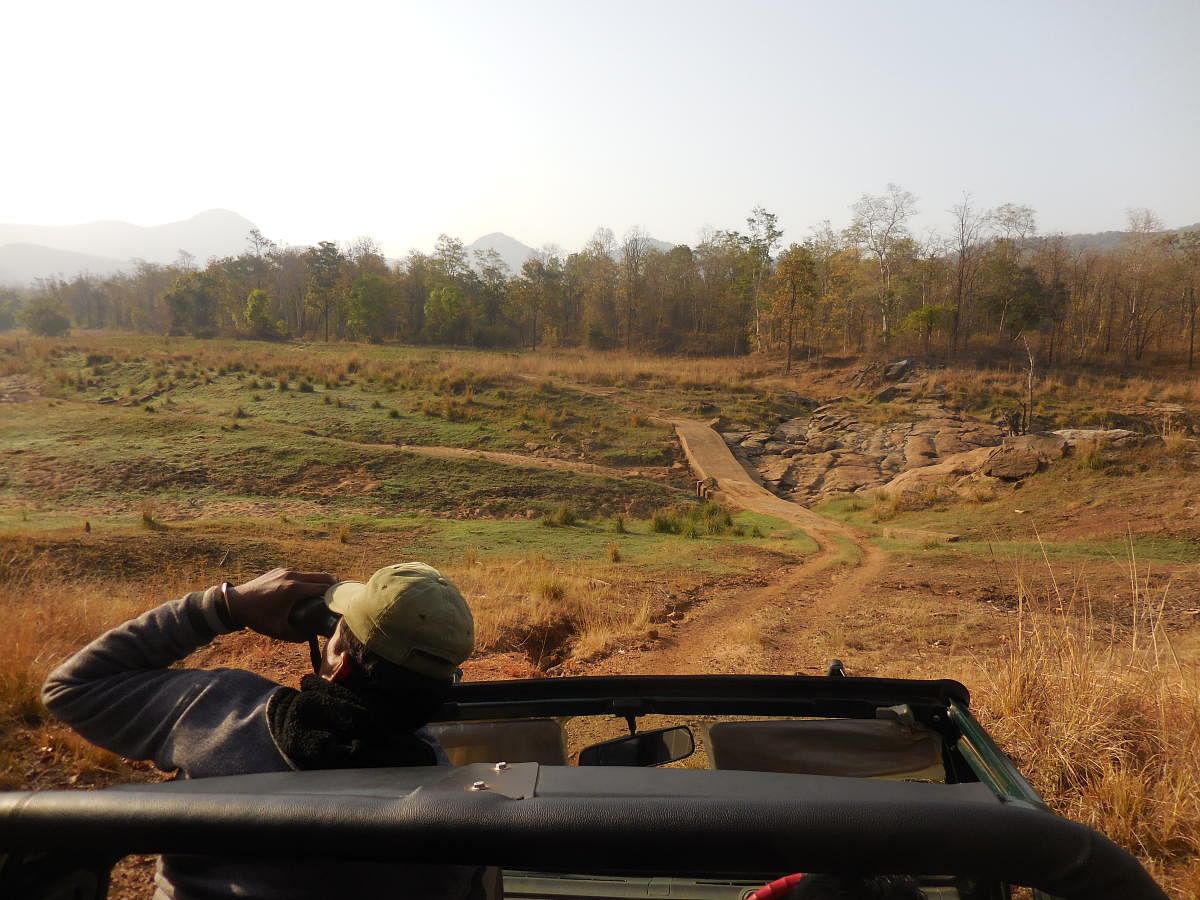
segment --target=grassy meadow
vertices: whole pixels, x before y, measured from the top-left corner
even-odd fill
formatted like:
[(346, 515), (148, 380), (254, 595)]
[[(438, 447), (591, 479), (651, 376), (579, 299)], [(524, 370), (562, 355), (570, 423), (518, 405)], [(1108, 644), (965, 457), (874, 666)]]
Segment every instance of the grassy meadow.
[[(56, 340), (10, 335), (0, 338), (0, 589), (9, 626), (0, 633), (0, 786), (85, 786), (158, 775), (91, 747), (47, 719), (36, 694), (48, 669), (106, 627), (188, 590), (295, 562), (358, 579), (395, 560), (423, 559), (443, 569), (465, 590), (478, 622), (478, 651), (465, 668), (473, 679), (582, 672), (609, 655), (652, 648), (696, 601), (766, 585), (818, 549), (810, 537), (775, 519), (699, 503), (667, 418), (675, 414), (760, 429), (836, 398), (862, 418), (907, 420), (932, 397), (984, 418), (1009, 407), (1025, 388), (1021, 371), (946, 369), (930, 374), (908, 400), (874, 405), (845, 360), (801, 367), (788, 379), (770, 358), (683, 360), (597, 352), (506, 353), (363, 345), (300, 345), (83, 333)], [(939, 495), (901, 502), (882, 493), (835, 497), (816, 511), (854, 525), (887, 554), (887, 564), (867, 596), (815, 633), (808, 668), (836, 655), (856, 674), (957, 676), (971, 687), (981, 717), (1054, 808), (1093, 825), (1139, 854), (1178, 898), (1200, 895), (1200, 520), (1200, 459), (1177, 421), (1164, 421), (1162, 449), (1069, 457), (1019, 484), (966, 499)], [(1196, 380), (1081, 373), (1039, 381), (1039, 413), (1055, 427), (1105, 424), (1130, 404), (1177, 404), (1189, 415), (1200, 409)], [(307, 670), (306, 650), (239, 633), (219, 639), (192, 659), (198, 665), (241, 665), (290, 682)], [(839, 538), (832, 570), (861, 564), (862, 546)], [(750, 630), (739, 639), (769, 648), (771, 636)], [(923, 540), (922, 533), (955, 534), (957, 541)]]
[[(653, 639), (668, 617), (711, 587), (757, 580), (817, 549), (807, 536), (776, 520), (697, 504), (670, 428), (609, 399), (559, 383), (579, 371), (542, 369), (533, 357), (372, 347), (314, 347), (85, 335), (62, 341), (7, 337), (0, 345), (0, 576), (12, 627), (0, 639), (0, 781), (9, 786), (58, 783), (65, 776), (102, 779), (134, 771), (47, 722), (36, 697), (40, 682), (55, 663), (110, 625), (188, 590), (301, 561), (348, 578), (363, 578), (388, 561), (419, 558), (445, 569), (471, 599), (478, 625), (478, 657), (468, 665), (480, 678), (576, 670), (592, 657)], [(197, 654), (201, 664), (243, 664), (291, 681), (304, 671), (305, 654), (250, 635), (234, 635)], [(413, 446), (518, 452), (551, 468), (532, 468), (475, 456), (433, 457), (406, 449)], [(740, 415), (775, 416), (774, 408), (743, 391), (735, 396)], [(667, 377), (661, 369), (629, 370), (630, 383)]]

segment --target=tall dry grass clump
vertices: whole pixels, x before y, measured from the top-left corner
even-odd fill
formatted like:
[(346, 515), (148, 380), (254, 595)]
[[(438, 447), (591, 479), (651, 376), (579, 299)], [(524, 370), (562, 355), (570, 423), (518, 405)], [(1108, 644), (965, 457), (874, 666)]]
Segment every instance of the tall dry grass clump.
[(645, 634), (650, 627), (652, 614), (650, 597), (637, 595), (630, 587), (594, 576), (585, 562), (558, 566), (539, 556), (504, 559), (489, 559), (470, 566), (443, 569), (469, 600), (476, 622), (476, 652), (516, 651), (525, 653), (533, 664), (544, 669), (570, 659), (583, 659), (599, 654), (621, 639)]
[(1152, 592), (1132, 559), (1128, 620), (1121, 626), (1096, 623), (1085, 591), (1066, 596), (1051, 577), (1050, 587), (1038, 592), (1023, 578), (1018, 578), (1019, 613), (1016, 631), (1000, 664), (988, 666), (984, 689), (976, 694), (980, 718), (1053, 810), (1094, 827), (1139, 856), (1150, 871), (1179, 897), (1200, 897), (1200, 689), (1195, 672), (1179, 665), (1163, 622), (1167, 588)]
[(46, 556), (30, 558), (10, 550), (0, 558), (0, 589), (4, 596), (5, 626), (0, 631), (0, 721), (36, 722), (43, 714), (39, 697), (42, 682), (53, 667), (103, 631), (158, 604), (210, 583), (201, 573), (166, 570), (154, 578), (123, 581), (110, 578), (90, 578), (57, 570), (54, 561)]

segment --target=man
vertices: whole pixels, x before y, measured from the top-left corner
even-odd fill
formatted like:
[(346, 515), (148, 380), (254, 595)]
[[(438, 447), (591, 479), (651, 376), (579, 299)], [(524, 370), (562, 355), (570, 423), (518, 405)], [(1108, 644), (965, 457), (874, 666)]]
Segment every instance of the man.
[[(125, 757), (149, 760), (183, 778), (315, 769), (436, 764), (441, 750), (420, 731), (444, 700), (458, 666), (473, 651), (474, 627), (470, 610), (458, 589), (434, 569), (419, 562), (380, 568), (367, 583), (338, 582), (329, 574), (276, 569), (236, 587), (227, 583), (168, 602), (103, 634), (52, 672), (42, 691), (46, 708), (88, 740)], [(268, 900), (317, 896), (482, 897), (481, 870), (443, 866), (334, 864), (304, 861), (269, 862), (173, 855), (160, 860), (155, 900), (198, 900), (234, 896)], [(302, 679), (299, 691), (241, 669), (198, 670), (170, 667), (219, 635), (247, 628), (272, 638), (295, 642), (306, 638), (288, 622), (295, 605), (319, 597), (340, 619), (322, 651), (317, 672)]]

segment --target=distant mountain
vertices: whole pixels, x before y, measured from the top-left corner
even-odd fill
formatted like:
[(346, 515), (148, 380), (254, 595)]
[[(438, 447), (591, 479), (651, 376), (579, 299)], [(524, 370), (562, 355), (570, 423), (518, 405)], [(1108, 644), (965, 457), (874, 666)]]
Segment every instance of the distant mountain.
[(148, 227), (113, 220), (66, 226), (47, 226), (0, 224), (0, 282), (28, 281), (34, 278), (56, 276), (70, 277), (80, 272), (107, 274), (130, 266), (133, 258), (163, 264), (175, 261), (182, 249), (202, 264), (210, 257), (235, 255), (246, 250), (246, 236), (255, 224), (237, 214), (226, 210), (209, 210), (183, 221)]
[(39, 278), (59, 277), (70, 278), (79, 273), (106, 276), (130, 267), (127, 261), (24, 243), (14, 243), (0, 246), (0, 285), (19, 285), (31, 283)]
[(651, 237), (647, 238), (647, 242), (651, 248), (667, 254), (678, 245), (674, 243), (660, 240)]
[(525, 261), (537, 255), (536, 250), (501, 232), (496, 232), (481, 237), (465, 247), (473, 256), (475, 251), (486, 252), (492, 250), (498, 253), (514, 275), (519, 274)]
[[(1101, 232), (1064, 235), (1067, 246), (1072, 250), (1089, 250), (1102, 252), (1118, 248), (1123, 242), (1127, 236), (1128, 232), (1122, 231), (1105, 231)], [(1179, 228), (1169, 228), (1158, 234), (1168, 235), (1183, 232), (1200, 230), (1200, 222), (1192, 225)]]
[[(481, 237), (466, 247), (469, 252), (495, 250), (505, 262), (514, 275), (519, 275), (525, 261), (537, 255), (538, 251), (503, 233), (496, 232)], [(646, 239), (650, 248), (666, 253), (678, 245), (650, 237)]]

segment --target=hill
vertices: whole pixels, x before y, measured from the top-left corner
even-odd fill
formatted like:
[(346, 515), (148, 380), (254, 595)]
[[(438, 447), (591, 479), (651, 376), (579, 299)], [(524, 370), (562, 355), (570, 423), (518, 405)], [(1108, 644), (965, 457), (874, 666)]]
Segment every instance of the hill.
[(128, 267), (133, 258), (163, 264), (174, 262), (182, 249), (201, 262), (211, 257), (238, 254), (246, 248), (246, 234), (255, 226), (251, 221), (229, 210), (209, 210), (185, 220), (156, 226), (140, 226), (120, 221), (101, 221), (65, 226), (44, 226), (0, 223), (0, 279), (11, 282), (58, 275), (69, 277), (81, 271), (104, 274)]
[[(494, 232), (479, 238), (465, 247), (469, 252), (495, 250), (508, 266), (513, 274), (520, 274), (521, 268), (525, 261), (536, 256), (538, 251), (510, 236), (501, 232)], [(651, 237), (646, 240), (650, 247), (661, 252), (668, 252), (678, 244), (659, 240)]]
[(535, 250), (512, 237), (500, 232), (495, 232), (483, 236), (468, 245), (466, 249), (472, 253), (493, 250), (500, 256), (513, 274), (519, 274), (525, 261), (537, 255)]
[(112, 274), (128, 266), (128, 261), (25, 243), (15, 243), (0, 246), (0, 285), (9, 284), (17, 285), (31, 283), (37, 279), (58, 276), (68, 278), (78, 273), (101, 275)]

